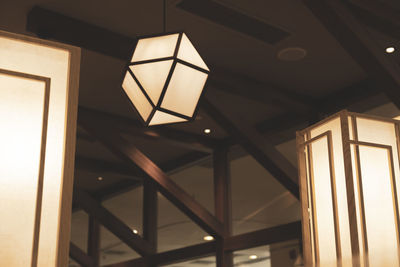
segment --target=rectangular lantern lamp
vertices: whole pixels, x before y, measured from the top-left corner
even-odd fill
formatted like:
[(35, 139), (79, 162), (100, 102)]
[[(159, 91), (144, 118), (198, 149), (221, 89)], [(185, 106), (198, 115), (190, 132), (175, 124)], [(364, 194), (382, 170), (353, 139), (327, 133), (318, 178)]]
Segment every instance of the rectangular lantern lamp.
[(0, 266), (26, 267), (47, 266), (67, 266), (68, 257), (74, 162), (76, 122), (79, 78), (80, 50), (79, 48), (0, 31), (0, 212)]
[(297, 145), (299, 165), (303, 231), (303, 249), (305, 266), (320, 266), (327, 267), (348, 266), (393, 267), (400, 266), (399, 262), (399, 180), (400, 176), (399, 161), (399, 121), (343, 111), (297, 133)]

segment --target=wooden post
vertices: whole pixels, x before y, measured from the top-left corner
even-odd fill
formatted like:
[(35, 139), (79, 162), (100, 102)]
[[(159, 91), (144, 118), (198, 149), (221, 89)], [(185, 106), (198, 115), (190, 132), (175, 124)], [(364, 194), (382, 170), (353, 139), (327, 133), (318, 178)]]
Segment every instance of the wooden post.
[[(153, 254), (157, 253), (157, 232), (158, 202), (156, 184), (149, 179), (144, 179), (143, 184), (143, 239), (149, 242), (153, 248)], [(146, 266), (151, 267), (155, 267), (155, 265), (151, 263), (151, 258), (146, 259)], [(152, 255), (148, 256), (151, 257)]]
[[(231, 236), (232, 232), (232, 210), (231, 191), (230, 170), (230, 166), (228, 156), (228, 150), (225, 146), (224, 148), (219, 148), (214, 151), (214, 188), (215, 210), (215, 214), (218, 220), (219, 220), (223, 223), (223, 227), (225, 232), (225, 236)], [(225, 251), (225, 238), (217, 237), (217, 248), (216, 257), (217, 267), (233, 267), (233, 252), (229, 251)]]
[(88, 231), (88, 245), (87, 250), (88, 256), (92, 257), (93, 263), (93, 267), (97, 267), (100, 266), (100, 236), (100, 225), (96, 219), (92, 216), (89, 216)]

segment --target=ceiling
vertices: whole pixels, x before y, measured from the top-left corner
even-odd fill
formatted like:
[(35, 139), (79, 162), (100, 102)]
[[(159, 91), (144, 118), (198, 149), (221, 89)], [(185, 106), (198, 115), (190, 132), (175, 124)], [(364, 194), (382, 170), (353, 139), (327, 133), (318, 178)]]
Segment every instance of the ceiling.
[[(223, 100), (220, 104), (227, 110), (239, 114), (242, 119), (252, 125), (290, 113), (315, 111), (316, 103), (366, 79), (367, 75), (361, 68), (305, 6), (302, 1), (290, 0), (273, 1), (269, 0), (217, 0), (213, 1), (260, 24), (287, 32), (287, 36), (273, 43), (239, 32), (239, 22), (231, 23), (232, 28), (176, 7), (182, 0), (167, 0), (167, 31), (184, 30), (208, 65), (219, 84), (207, 87), (207, 95)], [(128, 119), (141, 131), (141, 135), (131, 134), (125, 136), (151, 159), (169, 173), (174, 180), (209, 210), (213, 212), (213, 195), (210, 151), (199, 151), (198, 147), (167, 141), (154, 135), (153, 130), (177, 130), (192, 136), (202, 136), (218, 141), (232, 137), (202, 109), (194, 122), (146, 129), (137, 124), (138, 116), (131, 107), (120, 86), (126, 61), (83, 48), (82, 53), (79, 106), (115, 115)], [(18, 1), (2, 0), (0, 4), (0, 29), (19, 33), (32, 34), (26, 31), (26, 16), (33, 6), (40, 6), (132, 38), (143, 35), (159, 33), (163, 30), (163, 5), (161, 0), (122, 0), (118, 1), (96, 0), (79, 1), (75, 0), (22, 0)], [(238, 147), (234, 146), (231, 151), (231, 162), (234, 228), (235, 235), (300, 219), (299, 204), (265, 169)], [(82, 168), (77, 166), (75, 174), (75, 184), (95, 195), (134, 179), (127, 168), (126, 163), (115, 156), (105, 147), (79, 127), (77, 145), (77, 163), (85, 160)], [(163, 197), (159, 195), (159, 252), (201, 242), (205, 233), (181, 213)], [(135, 186), (120, 186), (115, 192), (104, 197), (104, 206), (135, 230), (141, 231), (142, 189), (140, 182)], [(102, 265), (133, 258), (139, 256), (102, 227)], [(278, 131), (267, 138), (296, 167), (295, 143), (295, 130), (306, 126), (308, 122), (299, 122)], [(352, 110), (393, 117), (400, 112), (382, 95), (376, 95), (348, 106)], [(75, 210), (72, 221), (72, 241), (84, 250), (87, 236), (87, 216), (83, 211)], [(299, 61), (285, 61), (278, 58), (278, 53), (287, 48), (302, 48), (307, 54)], [(376, 42), (384, 49), (390, 45), (399, 46), (400, 42), (368, 28)], [(242, 252), (243, 262), (247, 256), (255, 253), (268, 258), (270, 248)], [(196, 266), (213, 264), (213, 259), (189, 265)], [(394, 0), (380, 0), (400, 8), (400, 4)], [(195, 151), (198, 157), (190, 162), (181, 161), (192, 156)], [(270, 100), (276, 94), (284, 96), (281, 101)], [(212, 131), (207, 137), (202, 131), (209, 127)], [(280, 123), (273, 120), (269, 128), (273, 128)], [(392, 55), (395, 60), (400, 60), (399, 52)], [(103, 168), (114, 165), (113, 170)], [(104, 177), (100, 182), (98, 176)]]

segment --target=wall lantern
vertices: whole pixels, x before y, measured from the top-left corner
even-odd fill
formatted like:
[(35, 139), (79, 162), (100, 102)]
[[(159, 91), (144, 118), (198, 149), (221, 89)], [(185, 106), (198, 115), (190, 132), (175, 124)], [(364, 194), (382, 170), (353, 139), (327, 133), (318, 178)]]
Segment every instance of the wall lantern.
[(348, 266), (369, 266), (374, 267), (399, 266), (399, 209), (398, 205), (400, 188), (399, 149), (399, 133), (400, 121), (343, 111), (297, 133), (297, 143), (299, 166), (303, 231), (303, 243), (305, 266), (321, 266), (325, 267)]
[(194, 119), (196, 108), (206, 82), (209, 72), (208, 68), (184, 32), (167, 34), (139, 39), (131, 60), (125, 75), (122, 86), (130, 100), (136, 109), (142, 119), (147, 126), (189, 121)]
[(76, 47), (0, 31), (0, 212), (0, 266), (24, 267), (29, 266), (34, 267), (41, 266), (52, 267), (68, 265), (68, 255), (72, 200), (76, 127), (76, 117), (77, 113), (80, 57), (80, 49)]

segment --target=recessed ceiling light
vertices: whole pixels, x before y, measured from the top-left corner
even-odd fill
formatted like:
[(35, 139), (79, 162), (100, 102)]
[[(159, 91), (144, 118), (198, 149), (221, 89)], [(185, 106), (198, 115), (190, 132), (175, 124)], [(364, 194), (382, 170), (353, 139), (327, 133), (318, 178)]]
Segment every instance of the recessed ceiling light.
[(205, 135), (206, 134), (210, 134), (211, 133), (211, 129), (207, 128), (205, 129), (204, 130)]
[(214, 240), (213, 236), (206, 236), (203, 238), (205, 241), (209, 241)]
[(306, 57), (307, 53), (307, 52), (304, 48), (298, 47), (290, 47), (282, 49), (278, 52), (277, 57), (279, 60), (286, 61), (297, 61), (301, 60)]
[(393, 47), (387, 47), (386, 49), (386, 53), (391, 53), (395, 52), (395, 48)]
[(135, 234), (138, 234), (138, 230), (134, 229), (131, 231)]
[(104, 178), (100, 176), (96, 179), (99, 181), (102, 181), (103, 179)]
[(258, 258), (258, 256), (256, 255), (251, 255), (250, 254), (249, 259), (254, 260)]

